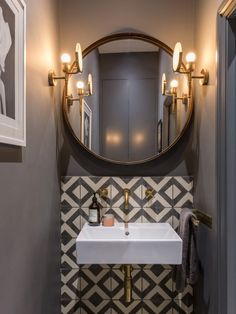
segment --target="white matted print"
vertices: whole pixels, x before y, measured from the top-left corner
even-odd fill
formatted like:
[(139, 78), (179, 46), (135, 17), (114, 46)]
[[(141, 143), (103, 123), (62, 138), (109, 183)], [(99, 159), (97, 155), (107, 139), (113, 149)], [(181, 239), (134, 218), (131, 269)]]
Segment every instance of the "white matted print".
[(82, 118), (81, 116), (82, 124), (82, 137), (81, 135), (82, 142), (87, 148), (91, 150), (92, 130), (92, 112), (90, 108), (87, 103), (83, 100), (82, 107)]
[(26, 124), (25, 87), (26, 83), (25, 76), (25, 64), (26, 60), (25, 56), (26, 46), (26, 7), (23, 0), (0, 0), (0, 142), (20, 146), (26, 146)]

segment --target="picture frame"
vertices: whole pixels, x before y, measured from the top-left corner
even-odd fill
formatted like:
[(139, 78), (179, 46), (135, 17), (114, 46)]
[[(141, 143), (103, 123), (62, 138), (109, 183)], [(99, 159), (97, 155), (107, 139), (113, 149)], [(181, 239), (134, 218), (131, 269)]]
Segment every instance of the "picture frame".
[(157, 128), (157, 152), (160, 153), (162, 152), (162, 133), (163, 123), (161, 119), (158, 121)]
[(0, 18), (2, 38), (4, 38), (0, 45), (0, 50), (2, 53), (0, 56), (0, 143), (9, 144), (19, 146), (26, 146), (26, 6), (24, 0), (0, 0)]
[(91, 150), (92, 142), (92, 112), (90, 108), (84, 99), (83, 98), (82, 105), (82, 109), (81, 120), (82, 124), (81, 129), (82, 132), (81, 137), (82, 142), (87, 148)]

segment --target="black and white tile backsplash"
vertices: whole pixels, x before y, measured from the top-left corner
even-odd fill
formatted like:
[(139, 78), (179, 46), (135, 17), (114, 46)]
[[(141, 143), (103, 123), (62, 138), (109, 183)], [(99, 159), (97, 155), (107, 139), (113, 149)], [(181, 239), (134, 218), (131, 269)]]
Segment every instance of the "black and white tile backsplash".
[[(128, 313), (153, 314), (188, 314), (193, 313), (193, 294), (192, 287), (188, 286), (182, 295), (175, 292), (175, 285), (172, 279), (173, 275), (173, 267), (169, 265), (133, 265), (133, 301), (128, 304), (124, 301), (123, 292), (123, 274), (120, 269), (122, 265), (78, 265), (76, 261), (75, 244), (76, 238), (84, 224), (88, 219), (89, 206), (94, 192), (105, 187), (108, 191), (107, 198), (97, 198), (103, 207), (103, 213), (113, 213), (117, 221), (123, 222), (126, 215), (130, 222), (168, 222), (177, 230), (181, 210), (185, 207), (191, 208), (193, 204), (193, 179), (189, 177), (134, 177), (130, 178), (114, 177), (72, 177), (63, 177), (61, 187), (61, 298), (61, 314), (124, 314)], [(130, 189), (129, 205), (129, 212), (124, 211), (124, 200), (123, 191), (124, 187)], [(147, 199), (145, 193), (147, 189), (151, 189), (153, 195), (152, 199)]]

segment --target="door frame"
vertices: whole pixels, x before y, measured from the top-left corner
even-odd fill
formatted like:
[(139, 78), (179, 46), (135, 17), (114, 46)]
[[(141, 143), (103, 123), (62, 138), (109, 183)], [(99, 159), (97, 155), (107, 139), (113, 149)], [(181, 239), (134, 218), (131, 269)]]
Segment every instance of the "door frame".
[(236, 203), (235, 187), (236, 185), (236, 176), (231, 172), (235, 169), (236, 163), (236, 141), (234, 141), (234, 134), (232, 130), (236, 129), (233, 124), (231, 119), (235, 111), (236, 95), (230, 88), (230, 83), (228, 77), (229, 73), (228, 66), (229, 61), (228, 54), (230, 24), (229, 19), (235, 16), (236, 8), (236, 0), (229, 0), (223, 2), (219, 10), (217, 18), (217, 36), (218, 64), (217, 79), (218, 83), (217, 94), (217, 149), (217, 207), (218, 211), (217, 220), (217, 266), (218, 270), (217, 287), (217, 296), (218, 314), (231, 314), (235, 313), (236, 303), (236, 299), (234, 295), (236, 291), (236, 281), (232, 273), (233, 265), (235, 271), (236, 263), (236, 248), (235, 244), (236, 234), (236, 211), (234, 207)]

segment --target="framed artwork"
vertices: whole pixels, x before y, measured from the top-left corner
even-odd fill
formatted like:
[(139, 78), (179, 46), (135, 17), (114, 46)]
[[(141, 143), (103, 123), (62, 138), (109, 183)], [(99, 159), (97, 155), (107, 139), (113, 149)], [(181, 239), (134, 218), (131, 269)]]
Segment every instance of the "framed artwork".
[(157, 151), (158, 153), (162, 152), (162, 121), (161, 118), (158, 122), (157, 127)]
[(0, 142), (20, 146), (26, 146), (26, 96), (25, 89), (26, 85), (25, 74), (25, 69), (26, 33), (26, 7), (23, 0), (0, 0)]
[(82, 132), (81, 136), (82, 142), (87, 148), (91, 150), (92, 128), (92, 112), (90, 108), (87, 103), (83, 99), (82, 110), (81, 120), (82, 122), (82, 129), (81, 127)]

